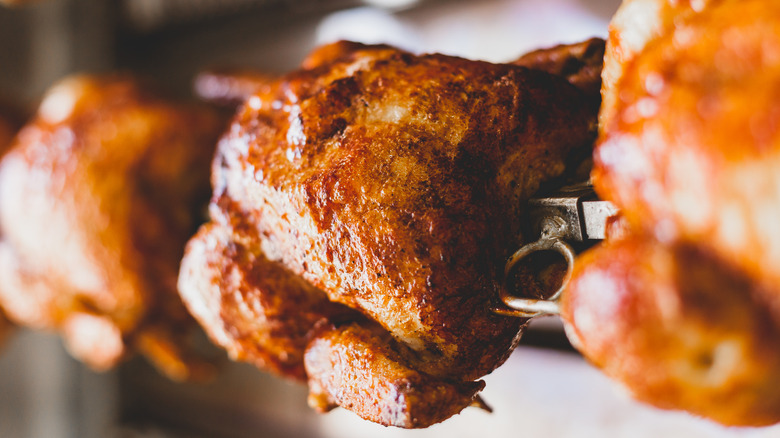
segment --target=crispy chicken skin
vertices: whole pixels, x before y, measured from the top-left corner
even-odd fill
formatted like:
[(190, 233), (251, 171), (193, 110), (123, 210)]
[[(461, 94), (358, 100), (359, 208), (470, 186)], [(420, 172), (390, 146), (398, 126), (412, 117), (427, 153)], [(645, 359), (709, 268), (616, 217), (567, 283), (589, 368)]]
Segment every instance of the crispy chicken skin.
[(110, 368), (134, 350), (139, 350), (168, 375), (178, 380), (193, 377), (202, 369), (197, 363), (187, 363), (179, 350), (194, 324), (176, 293), (177, 268), (187, 239), (196, 229), (208, 198), (208, 169), (215, 141), (224, 125), (210, 110), (169, 103), (146, 90), (129, 77), (79, 77), (68, 78), (49, 91), (33, 120), (22, 129), (0, 165), (0, 224), (3, 234), (0, 249), (0, 303), (14, 323), (61, 332), (72, 355), (99, 370)]
[[(510, 63), (532, 69), (541, 70), (565, 78), (592, 99), (594, 106), (599, 107), (601, 100), (601, 74), (606, 42), (599, 38), (592, 38), (579, 43), (557, 45), (552, 47), (539, 49), (525, 54)], [(249, 70), (214, 69), (203, 72), (196, 77), (194, 87), (196, 94), (202, 99), (222, 106), (236, 106), (242, 103), (253, 94), (267, 92), (275, 78), (269, 75)], [(343, 41), (338, 44), (328, 44), (315, 49), (304, 61), (301, 68), (310, 68), (341, 56), (348, 55), (350, 51), (359, 50), (361, 45), (353, 42)], [(374, 46), (389, 48), (389, 46)]]
[(307, 349), (305, 355), (305, 366), (309, 375), (310, 405), (322, 411), (339, 406), (349, 409), (364, 418), (374, 419), (381, 424), (414, 427), (423, 427), (445, 420), (453, 414), (451, 407), (462, 407), (481, 402), (475, 395), (486, 386), (483, 381), (449, 382), (433, 378), (404, 364), (404, 359), (399, 354), (394, 341), (387, 332), (375, 325), (354, 323), (346, 326), (318, 332)]
[[(244, 103), (219, 145), (213, 168), (211, 220), (187, 246), (178, 286), (185, 303), (215, 341), (236, 358), (310, 382), (311, 404), (322, 411), (339, 404), (374, 422), (404, 427), (423, 427), (453, 415), (472, 403), (482, 384), (472, 383), (506, 360), (525, 321), (493, 314), (491, 302), (502, 282), (503, 260), (520, 245), (519, 226), (524, 201), (544, 182), (563, 174), (570, 151), (588, 146), (595, 117), (582, 93), (559, 77), (513, 65), (498, 65), (438, 55), (417, 56), (389, 47), (339, 43), (316, 50), (301, 69), (263, 86)], [(363, 375), (376, 385), (360, 384)]]
[[(585, 355), (639, 398), (664, 408), (683, 409), (728, 425), (766, 425), (780, 421), (780, 226), (780, 147), (778, 99), (780, 87), (780, 3), (754, 0), (738, 2), (711, 2), (701, 10), (658, 19), (675, 25), (649, 42), (621, 67), (623, 73), (611, 93), (619, 97), (606, 120), (594, 156), (593, 184), (601, 197), (615, 202), (631, 231), (580, 259), (562, 307), (568, 329)], [(613, 29), (627, 29), (634, 18), (622, 15)], [(605, 85), (612, 66), (605, 66)], [(626, 35), (610, 35), (619, 41)]]
[(179, 285), (191, 312), (207, 330), (216, 343), (226, 348), (231, 358), (250, 362), (261, 368), (302, 381), (307, 380), (302, 358), (312, 329), (334, 322), (361, 319), (359, 313), (342, 305), (330, 302), (325, 294), (298, 276), (291, 274), (282, 264), (270, 261), (256, 245), (243, 239), (233, 239), (228, 228), (212, 223), (202, 227), (187, 247), (187, 254), (182, 263)]

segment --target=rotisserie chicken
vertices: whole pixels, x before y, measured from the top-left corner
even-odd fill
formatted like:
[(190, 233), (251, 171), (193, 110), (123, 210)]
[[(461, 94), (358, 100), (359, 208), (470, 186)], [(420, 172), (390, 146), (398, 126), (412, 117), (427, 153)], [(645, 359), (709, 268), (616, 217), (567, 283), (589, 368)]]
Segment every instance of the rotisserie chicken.
[[(625, 384), (636, 397), (664, 408), (682, 409), (730, 425), (765, 425), (780, 422), (780, 201), (780, 110), (780, 4), (761, 0), (706, 2), (675, 2), (638, 0), (626, 3), (613, 24), (605, 67), (605, 110), (602, 114), (602, 134), (594, 155), (593, 184), (601, 197), (613, 201), (620, 209), (629, 232), (580, 258), (562, 307), (568, 331), (583, 353), (613, 378)], [(648, 32), (639, 39), (635, 24), (640, 22)], [(658, 14), (639, 13), (652, 9)]]
[(311, 406), (324, 411), (339, 405), (380, 424), (421, 428), (442, 420), (481, 400), (476, 395), (484, 385), (479, 379), (504, 361), (515, 345), (525, 321), (492, 313), (507, 256), (525, 240), (519, 234), (525, 200), (543, 184), (564, 174), (568, 157), (589, 150), (596, 115), (586, 95), (560, 77), (514, 65), (498, 65), (439, 55), (416, 56), (390, 47), (339, 43), (319, 49), (304, 62), (302, 69), (255, 88), (221, 140), (213, 166), (211, 219), (188, 244), (179, 279), (179, 290), (187, 306), (215, 342), (227, 349), (232, 357), (309, 383)]
[(186, 360), (185, 340), (195, 325), (175, 292), (178, 266), (186, 241), (197, 228), (208, 200), (208, 169), (217, 137), (225, 125), (211, 110), (171, 103), (148, 91), (128, 77), (74, 77), (59, 83), (47, 94), (33, 120), (22, 129), (0, 164), (0, 226), (3, 234), (0, 243), (0, 304), (12, 321), (22, 326), (60, 331), (71, 354), (96, 369), (107, 369), (135, 350), (141, 352), (170, 377), (177, 379), (196, 378), (204, 369), (204, 363)]

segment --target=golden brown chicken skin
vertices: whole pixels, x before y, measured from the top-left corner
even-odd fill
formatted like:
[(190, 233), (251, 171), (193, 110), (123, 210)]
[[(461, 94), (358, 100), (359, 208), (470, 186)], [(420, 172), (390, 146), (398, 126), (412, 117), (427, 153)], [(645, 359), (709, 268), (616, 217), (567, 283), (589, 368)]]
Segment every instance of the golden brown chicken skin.
[(619, 91), (619, 83), (627, 68), (649, 43), (662, 36), (671, 35), (677, 25), (692, 16), (721, 3), (729, 2), (739, 4), (739, 1), (729, 0), (624, 0), (610, 22), (602, 76), (603, 80), (602, 89), (603, 103), (599, 117), (602, 129), (618, 118), (615, 107), (621, 99)]
[(575, 346), (608, 375), (622, 383), (635, 397), (661, 408), (680, 409), (730, 425), (767, 425), (777, 423), (780, 416), (780, 326), (764, 296), (765, 292), (753, 279), (698, 247), (682, 244), (668, 246), (641, 235), (632, 235), (586, 253), (578, 260), (572, 282), (565, 293), (562, 312), (567, 324), (567, 334)]
[(309, 378), (310, 397), (309, 405), (323, 412), (340, 405), (364, 418), (373, 419), (381, 424), (409, 427), (423, 427), (443, 421), (466, 406), (473, 405), (487, 409), (476, 394), (485, 387), (484, 381), (450, 381), (434, 378), (407, 365), (395, 342), (386, 331), (377, 325), (364, 322), (318, 331), (305, 351), (305, 365)]
[(187, 255), (182, 264), (179, 286), (192, 314), (204, 325), (216, 343), (226, 348), (231, 358), (250, 362), (261, 368), (302, 381), (306, 380), (303, 355), (313, 329), (335, 322), (361, 319), (361, 314), (342, 305), (330, 302), (325, 294), (298, 276), (292, 274), (279, 263), (268, 260), (263, 252), (243, 239), (235, 239), (226, 228), (212, 223), (202, 227), (187, 247)]
[[(712, 2), (701, 10), (680, 14), (666, 32), (652, 38), (622, 68), (622, 76), (611, 93), (620, 97), (602, 120), (603, 132), (594, 153), (593, 184), (602, 198), (615, 202), (628, 225), (624, 235), (581, 257), (563, 301), (564, 319), (583, 353), (640, 399), (664, 408), (685, 410), (730, 425), (765, 425), (780, 422), (780, 269), (780, 229), (776, 226), (780, 211), (780, 142), (776, 96), (780, 88), (780, 4), (760, 1), (726, 2)], [(638, 17), (620, 16), (624, 23), (612, 28), (626, 28)]]
[[(562, 175), (569, 152), (588, 145), (595, 117), (582, 93), (559, 77), (513, 65), (498, 65), (437, 55), (416, 56), (390, 47), (339, 43), (316, 51), (300, 70), (274, 81), (246, 100), (218, 147), (213, 169), (212, 221), (188, 244), (178, 285), (185, 302), (213, 339), (238, 358), (300, 378), (294, 363), (303, 357), (313, 406), (324, 411), (339, 404), (374, 422), (405, 427), (423, 427), (453, 415), (472, 403), (481, 385), (472, 382), (500, 365), (512, 350), (524, 321), (492, 313), (493, 298), (503, 281), (503, 261), (523, 241), (518, 232), (524, 202), (544, 182)], [(269, 281), (249, 275), (260, 269), (292, 276)], [(290, 314), (287, 296), (302, 304), (302, 315)], [(378, 385), (360, 384), (358, 376), (367, 376)], [(281, 339), (263, 334), (272, 330), (282, 333)], [(341, 357), (344, 366), (333, 365)]]
[(183, 359), (183, 342), (194, 327), (175, 290), (179, 261), (186, 241), (196, 228), (208, 197), (208, 168), (218, 134), (224, 125), (210, 110), (171, 103), (153, 94), (127, 76), (97, 77), (84, 76), (67, 79), (54, 87), (44, 99), (34, 119), (22, 129), (0, 165), (0, 224), (3, 234), (0, 250), (0, 303), (10, 318), (21, 325), (61, 332), (71, 353), (95, 369), (106, 369), (138, 349), (168, 375), (179, 380), (196, 376), (200, 367)]

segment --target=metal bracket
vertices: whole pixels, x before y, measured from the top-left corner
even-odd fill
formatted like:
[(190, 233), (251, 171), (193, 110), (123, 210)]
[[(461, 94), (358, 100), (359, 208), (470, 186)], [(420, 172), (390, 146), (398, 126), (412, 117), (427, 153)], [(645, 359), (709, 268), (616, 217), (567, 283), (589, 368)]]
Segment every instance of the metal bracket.
[(506, 308), (493, 309), (495, 313), (510, 316), (528, 318), (559, 313), (559, 300), (569, 281), (574, 267), (576, 253), (567, 242), (580, 242), (588, 240), (600, 240), (605, 238), (608, 218), (617, 214), (618, 210), (608, 201), (599, 200), (589, 183), (583, 183), (562, 188), (558, 191), (549, 195), (529, 200), (529, 217), (532, 231), (540, 236), (537, 241), (524, 245), (510, 257), (505, 266), (504, 274), (505, 282), (518, 262), (538, 251), (555, 251), (563, 256), (567, 264), (566, 273), (560, 287), (546, 299), (523, 298), (512, 294), (505, 283), (498, 294)]

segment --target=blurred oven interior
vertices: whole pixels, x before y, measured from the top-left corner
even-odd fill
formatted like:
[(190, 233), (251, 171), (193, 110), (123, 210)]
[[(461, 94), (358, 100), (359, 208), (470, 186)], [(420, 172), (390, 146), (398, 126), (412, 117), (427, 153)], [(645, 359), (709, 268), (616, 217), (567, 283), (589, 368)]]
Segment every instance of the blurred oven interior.
[[(492, 414), (474, 408), (427, 430), (405, 431), (367, 423), (344, 409), (320, 416), (306, 406), (306, 388), (281, 380), (243, 364), (227, 364), (217, 381), (206, 384), (179, 384), (167, 381), (142, 360), (133, 360), (114, 371), (98, 375), (67, 356), (58, 337), (20, 329), (5, 345), (0, 356), (0, 436), (14, 438), (177, 437), (468, 437), (544, 436), (549, 437), (780, 437), (780, 429), (728, 429), (678, 413), (657, 411), (632, 401), (570, 349), (556, 319), (543, 319), (533, 324), (523, 343), (505, 365), (486, 378), (485, 400), (495, 409)], [(273, 73), (294, 69), (308, 51), (319, 44), (341, 39), (392, 44), (417, 52), (437, 52), (497, 62), (511, 59), (530, 49), (606, 35), (608, 21), (619, 0), (455, 0), (112, 0), (41, 0), (26, 6), (0, 9), (0, 96), (24, 108), (33, 108), (45, 89), (69, 72), (129, 70), (151, 77), (180, 96), (189, 96), (193, 75), (205, 68), (215, 66), (251, 67)]]

